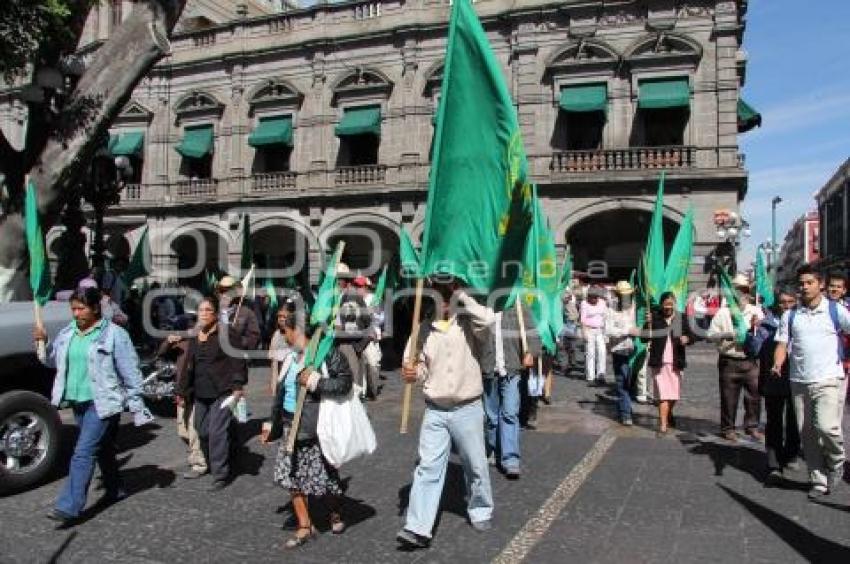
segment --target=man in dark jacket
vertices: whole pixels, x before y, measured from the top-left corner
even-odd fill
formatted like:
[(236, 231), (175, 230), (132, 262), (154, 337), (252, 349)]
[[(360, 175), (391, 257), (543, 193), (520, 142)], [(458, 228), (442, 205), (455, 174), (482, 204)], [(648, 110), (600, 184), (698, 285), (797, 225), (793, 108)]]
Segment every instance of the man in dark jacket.
[(508, 478), (517, 479), (520, 475), (520, 407), (521, 403), (520, 384), (523, 371), (534, 366), (534, 358), (541, 354), (541, 341), (527, 309), (522, 310), (528, 350), (523, 350), (518, 313), (515, 306), (495, 315), (493, 343), (482, 356), (482, 364), (484, 392), (483, 397), (486, 417), (485, 436), (488, 455), (493, 462), (498, 462)]

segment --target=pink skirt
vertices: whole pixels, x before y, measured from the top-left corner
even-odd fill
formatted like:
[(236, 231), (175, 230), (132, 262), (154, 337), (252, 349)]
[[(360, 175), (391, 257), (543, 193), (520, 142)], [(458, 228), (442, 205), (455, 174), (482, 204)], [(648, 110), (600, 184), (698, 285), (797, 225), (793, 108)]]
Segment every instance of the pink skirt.
[(672, 364), (663, 364), (661, 368), (653, 368), (652, 372), (654, 383), (655, 399), (666, 401), (678, 401), (680, 397), (681, 378), (682, 374), (681, 371), (675, 369)]

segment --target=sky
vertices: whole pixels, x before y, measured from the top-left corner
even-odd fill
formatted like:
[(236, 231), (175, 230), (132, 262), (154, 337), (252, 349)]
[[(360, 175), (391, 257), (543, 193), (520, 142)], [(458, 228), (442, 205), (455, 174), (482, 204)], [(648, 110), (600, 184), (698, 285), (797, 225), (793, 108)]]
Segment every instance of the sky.
[(748, 62), (743, 97), (763, 115), (763, 126), (738, 137), (750, 175), (748, 193), (742, 205), (743, 216), (751, 223), (752, 236), (742, 242), (739, 265), (749, 265), (757, 245), (771, 237), (771, 199), (778, 195), (784, 200), (777, 208), (777, 232), (780, 245), (793, 221), (808, 210), (816, 208), (814, 195), (850, 155), (850, 0), (750, 0), (744, 42)]

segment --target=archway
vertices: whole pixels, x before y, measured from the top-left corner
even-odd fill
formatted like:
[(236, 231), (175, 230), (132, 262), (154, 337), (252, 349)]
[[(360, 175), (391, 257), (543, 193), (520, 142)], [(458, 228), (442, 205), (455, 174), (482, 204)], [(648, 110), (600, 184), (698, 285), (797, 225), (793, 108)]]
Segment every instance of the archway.
[(339, 241), (344, 240), (346, 244), (342, 260), (348, 265), (352, 272), (360, 272), (375, 279), (383, 266), (393, 260), (397, 254), (399, 246), (399, 240), (397, 230), (388, 222), (380, 223), (366, 219), (350, 222), (338, 227), (334, 227), (328, 230), (326, 238), (326, 249), (331, 253)]
[(201, 290), (205, 289), (206, 282), (205, 277), (208, 272), (214, 274), (218, 279), (226, 270), (226, 264), (221, 264), (222, 257), (227, 258), (227, 243), (220, 234), (213, 230), (200, 227), (195, 227), (182, 230), (171, 242), (170, 247), (176, 257), (176, 271), (175, 276), (179, 284)]
[(259, 228), (251, 234), (251, 238), (258, 284), (270, 279), (275, 286), (298, 287), (305, 289), (310, 288), (310, 278), (309, 257), (310, 245), (306, 236), (291, 225), (280, 223), (269, 223)]
[[(601, 212), (582, 219), (567, 231), (566, 240), (573, 257), (574, 270), (581, 272), (590, 272), (598, 282), (615, 282), (619, 280), (628, 280), (633, 269), (637, 268), (646, 244), (651, 218), (651, 212), (634, 209), (623, 208)], [(663, 221), (665, 245), (665, 254), (669, 252), (678, 229), (678, 225), (675, 221), (665, 217)]]

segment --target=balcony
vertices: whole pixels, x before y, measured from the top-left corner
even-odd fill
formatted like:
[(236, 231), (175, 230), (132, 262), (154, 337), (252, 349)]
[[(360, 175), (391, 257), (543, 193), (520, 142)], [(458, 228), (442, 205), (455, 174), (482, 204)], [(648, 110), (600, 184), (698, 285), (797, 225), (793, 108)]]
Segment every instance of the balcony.
[(386, 165), (360, 165), (362, 166), (342, 167), (335, 170), (335, 185), (340, 186), (378, 184), (384, 184), (386, 181), (386, 173), (387, 169)]
[(200, 198), (213, 198), (217, 196), (218, 190), (218, 180), (214, 179), (198, 179), (177, 182), (174, 186), (174, 191), (173, 195), (176, 200), (190, 200)]
[(292, 172), (275, 172), (273, 173), (258, 173), (252, 175), (251, 184), (251, 192), (255, 194), (267, 194), (296, 189), (296, 173)]
[(695, 166), (696, 148), (688, 146), (674, 146), (670, 147), (640, 147), (620, 149), (585, 150), (564, 151), (553, 153), (550, 170), (554, 173), (583, 173), (604, 171), (640, 170), (663, 169), (676, 169), (691, 168)]
[(121, 199), (124, 200), (136, 201), (141, 200), (141, 185), (137, 183), (131, 184), (125, 184)]

